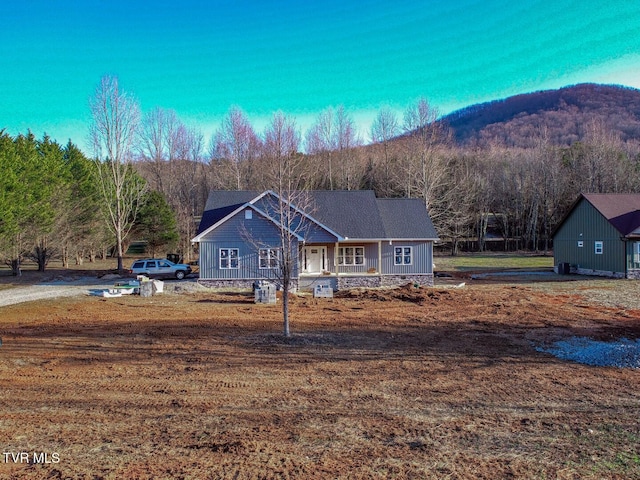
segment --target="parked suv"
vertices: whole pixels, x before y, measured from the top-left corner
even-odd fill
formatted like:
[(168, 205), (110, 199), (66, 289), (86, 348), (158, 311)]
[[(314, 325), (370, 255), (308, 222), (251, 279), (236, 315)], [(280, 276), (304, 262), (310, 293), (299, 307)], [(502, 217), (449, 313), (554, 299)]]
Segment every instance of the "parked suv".
[(134, 262), (129, 272), (132, 274), (137, 274), (146, 275), (152, 277), (174, 277), (181, 280), (192, 272), (191, 266), (184, 264), (177, 264), (165, 259), (142, 259)]

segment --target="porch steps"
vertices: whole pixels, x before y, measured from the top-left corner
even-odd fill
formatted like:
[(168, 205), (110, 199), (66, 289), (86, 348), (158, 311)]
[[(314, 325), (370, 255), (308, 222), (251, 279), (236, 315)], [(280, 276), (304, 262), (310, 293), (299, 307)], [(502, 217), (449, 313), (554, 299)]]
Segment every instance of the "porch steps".
[(298, 280), (298, 289), (301, 291), (308, 291), (312, 292), (317, 285), (329, 285), (332, 290), (337, 291), (337, 278), (334, 276), (329, 276), (319, 275), (317, 276), (300, 276)]

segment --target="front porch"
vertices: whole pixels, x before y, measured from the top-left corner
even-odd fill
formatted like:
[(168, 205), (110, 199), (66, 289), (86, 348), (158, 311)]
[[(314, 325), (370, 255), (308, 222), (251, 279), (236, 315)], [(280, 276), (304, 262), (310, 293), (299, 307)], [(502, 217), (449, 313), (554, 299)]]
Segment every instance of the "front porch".
[(300, 247), (299, 258), (300, 276), (341, 276), (345, 275), (366, 276), (379, 276), (382, 253), (381, 242), (361, 242), (357, 244), (308, 244)]
[(408, 283), (429, 286), (433, 286), (432, 256), (431, 242), (404, 241), (397, 243), (379, 240), (375, 241), (344, 242), (332, 244), (311, 244), (301, 245), (299, 252), (299, 290), (313, 290), (314, 286), (320, 284), (329, 285), (334, 291), (352, 288), (369, 288), (404, 285)]

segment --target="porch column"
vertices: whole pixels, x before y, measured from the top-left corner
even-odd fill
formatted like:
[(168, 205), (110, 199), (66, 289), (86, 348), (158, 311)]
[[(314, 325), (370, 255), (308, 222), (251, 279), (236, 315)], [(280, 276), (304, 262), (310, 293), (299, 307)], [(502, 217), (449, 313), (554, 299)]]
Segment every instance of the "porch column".
[(339, 272), (338, 250), (338, 245), (339, 245), (336, 241), (334, 248), (335, 248), (334, 253), (334, 263), (336, 276), (338, 276)]
[(381, 276), (382, 270), (382, 250), (381, 245), (382, 247), (382, 242), (380, 239), (378, 242), (378, 274), (380, 274)]

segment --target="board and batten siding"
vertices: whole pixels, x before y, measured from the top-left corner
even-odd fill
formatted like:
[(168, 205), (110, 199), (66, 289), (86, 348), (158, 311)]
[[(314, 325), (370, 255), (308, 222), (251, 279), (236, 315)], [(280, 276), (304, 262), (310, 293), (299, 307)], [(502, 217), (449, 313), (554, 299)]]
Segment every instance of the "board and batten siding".
[[(382, 259), (381, 274), (388, 274), (401, 275), (408, 274), (433, 274), (433, 241), (409, 241), (395, 240), (391, 242), (387, 241), (382, 241)], [(413, 247), (413, 256), (411, 265), (395, 265), (394, 260), (395, 254), (394, 247)]]
[(337, 240), (336, 236), (328, 232), (311, 221), (308, 221), (302, 225), (300, 230), (299, 235), (303, 237), (307, 243), (313, 244), (318, 243), (318, 244), (335, 242)]
[(364, 264), (360, 265), (338, 265), (338, 251), (335, 250), (335, 246), (330, 246), (329, 252), (329, 264), (332, 266), (333, 272), (346, 273), (368, 273), (369, 269), (379, 270), (378, 259), (378, 243), (359, 243), (355, 242), (353, 243), (340, 243), (337, 248), (356, 247), (364, 247)]
[[(215, 279), (255, 279), (274, 278), (275, 271), (268, 269), (259, 269), (258, 249), (260, 247), (280, 248), (280, 235), (279, 228), (253, 210), (251, 219), (245, 219), (244, 211), (241, 211), (201, 239), (199, 256), (200, 278), (204, 280)], [(221, 248), (238, 248), (238, 269), (220, 269), (220, 252)], [(297, 253), (297, 240), (293, 248)], [(295, 278), (298, 272), (293, 272)]]
[[(625, 251), (625, 242), (621, 241), (620, 234), (596, 208), (583, 198), (564, 222), (554, 236), (554, 264), (569, 263), (579, 268), (599, 271), (624, 273), (626, 260)], [(603, 242), (602, 254), (595, 254), (595, 242)], [(582, 241), (582, 248), (578, 245)]]

